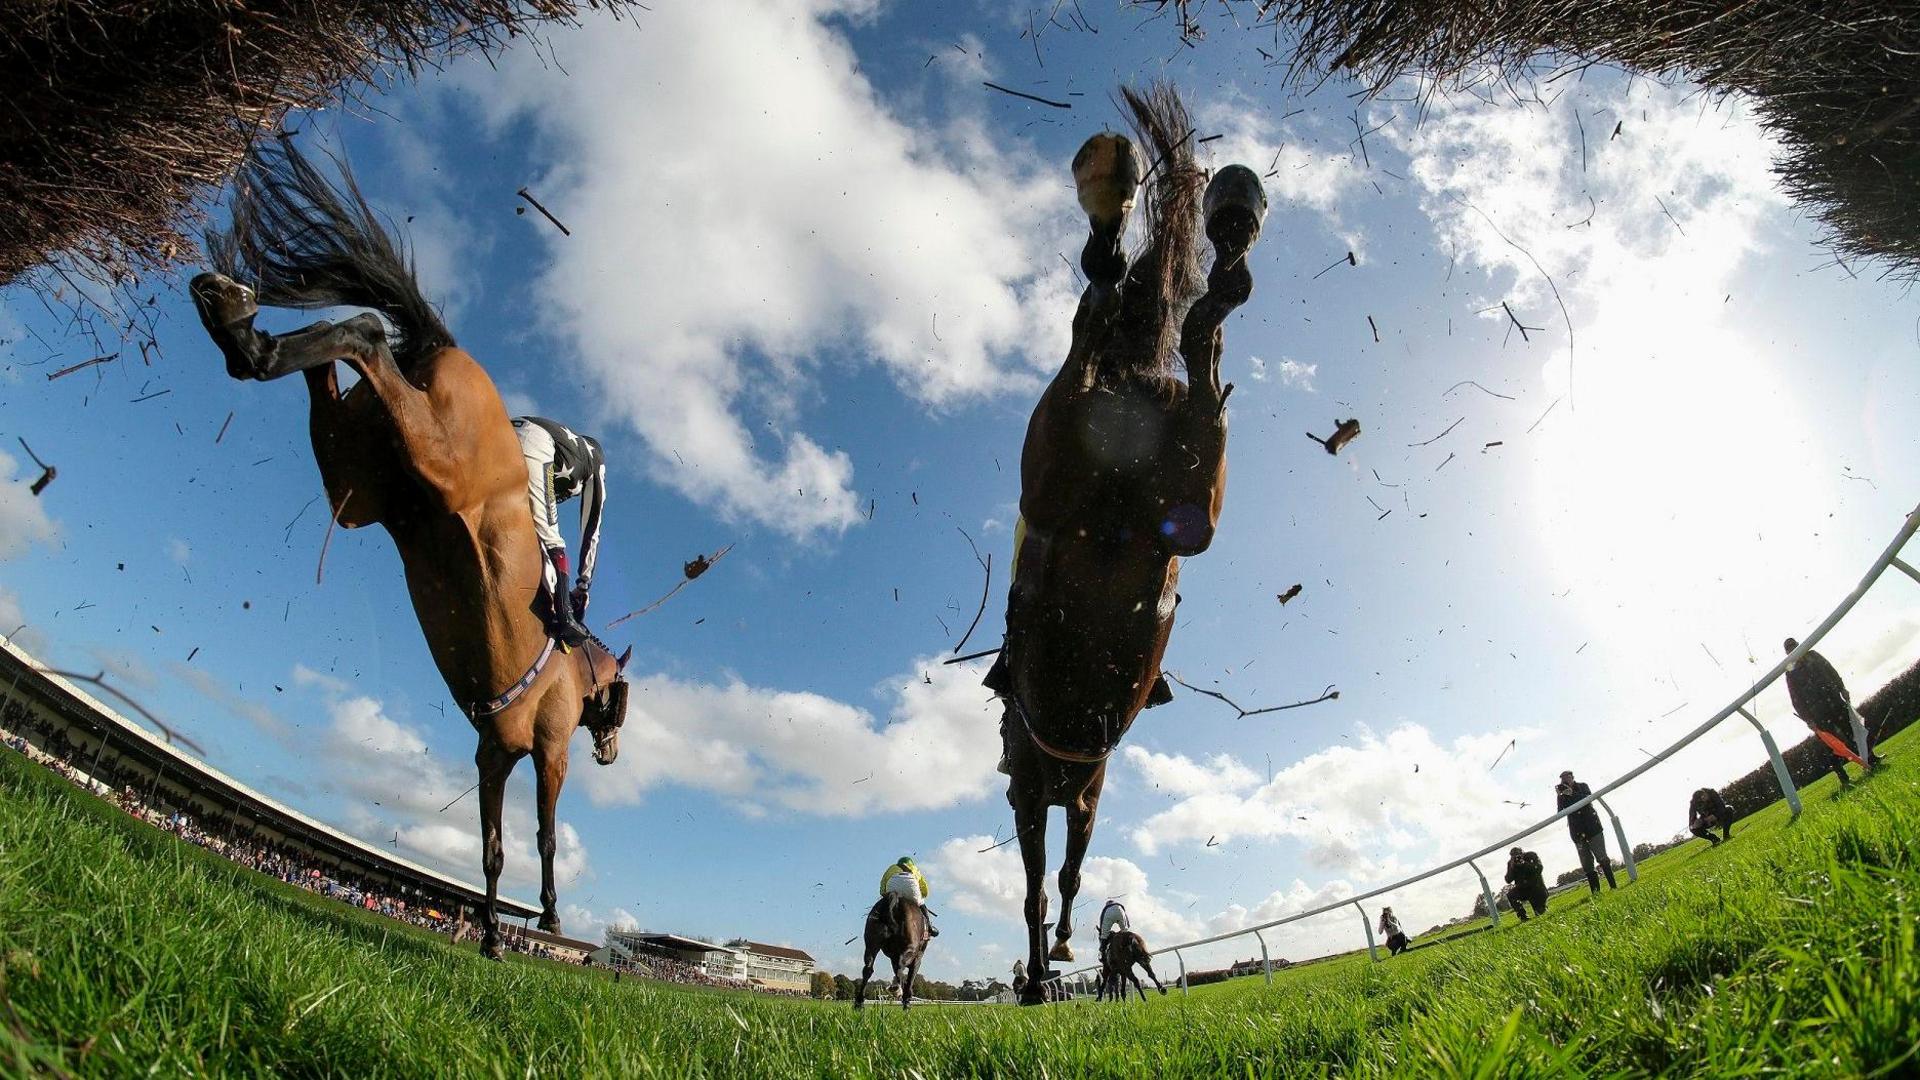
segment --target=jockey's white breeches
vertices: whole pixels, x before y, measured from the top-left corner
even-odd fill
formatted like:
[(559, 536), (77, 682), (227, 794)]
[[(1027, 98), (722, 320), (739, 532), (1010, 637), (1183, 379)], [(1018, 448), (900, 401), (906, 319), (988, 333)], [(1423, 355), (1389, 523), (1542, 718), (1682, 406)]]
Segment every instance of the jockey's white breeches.
[(912, 874), (896, 874), (888, 880), (884, 892), (885, 896), (895, 896), (918, 903), (921, 899), (918, 880)]

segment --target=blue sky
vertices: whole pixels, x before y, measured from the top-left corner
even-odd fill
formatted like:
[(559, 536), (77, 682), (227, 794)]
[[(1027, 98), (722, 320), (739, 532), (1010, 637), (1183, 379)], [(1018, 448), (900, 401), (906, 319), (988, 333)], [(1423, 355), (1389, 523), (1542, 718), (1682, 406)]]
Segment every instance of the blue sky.
[[(563, 804), (562, 897), (569, 932), (592, 934), (609, 921), (795, 943), (841, 970), (879, 869), (904, 850), (928, 864), (946, 932), (928, 970), (949, 978), (1003, 971), (1020, 949), (1017, 856), (979, 850), (1010, 828), (979, 668), (940, 666), (973, 615), (982, 581), (962, 529), (994, 557), (995, 581), (974, 647), (998, 640), (1022, 431), (1039, 387), (1063, 356), (1081, 234), (1067, 163), (1085, 136), (1121, 121), (1110, 99), (1118, 83), (1168, 77), (1187, 94), (1214, 166), (1240, 160), (1266, 175), (1273, 208), (1254, 260), (1256, 296), (1228, 325), (1225, 377), (1235, 382), (1227, 507), (1215, 548), (1186, 564), (1169, 668), (1253, 708), (1341, 690), (1340, 701), (1247, 720), (1191, 691), (1142, 718), (1113, 769), (1082, 900), (1123, 893), (1149, 937), (1173, 941), (1365, 889), (1545, 815), (1561, 767), (1598, 781), (1626, 770), (1727, 700), (1848, 590), (1920, 492), (1913, 296), (1873, 266), (1838, 267), (1766, 172), (1773, 149), (1740, 105), (1601, 71), (1541, 85), (1536, 99), (1450, 94), (1419, 110), (1412, 85), (1367, 102), (1339, 81), (1297, 96), (1254, 50), (1272, 41), (1222, 25), (1199, 49), (1179, 49), (1170, 26), (1084, 3), (1100, 33), (1028, 28), (1028, 5), (743, 0), (593, 18), (488, 64), (471, 58), (357, 106), (297, 119), (303, 138), (344, 150), (371, 197), (416, 245), (424, 284), (514, 407), (596, 433), (610, 449), (611, 499), (592, 621), (600, 625), (670, 589), (687, 557), (738, 543), (712, 573), (607, 636), (635, 648), (635, 699), (618, 764), (596, 769), (583, 736)], [(46, 373), (98, 354), (24, 289), (0, 295), (0, 621), (51, 662), (103, 669), (206, 746), (213, 762), (277, 797), (471, 879), (478, 874), (473, 798), (438, 810), (472, 782), (472, 731), (447, 706), (380, 530), (336, 533), (315, 583), (326, 523), (298, 385), (230, 382), (174, 282), (153, 282), (158, 348), (50, 382)], [(1683, 793), (1757, 764), (1757, 739), (1731, 729), (1662, 767), (1616, 802), (1636, 840), (1679, 830)], [(1896, 580), (1875, 593), (1825, 650), (1864, 692), (1912, 659), (1920, 600)], [(534, 894), (530, 779), (511, 791), (508, 891)], [(1475, 887), (1468, 874), (1394, 900), (1411, 927), (1464, 912)], [(1357, 944), (1350, 918), (1305, 925), (1277, 946), (1292, 955)], [(1336, 460), (1303, 438), (1350, 415), (1366, 433)], [(39, 500), (16, 435), (61, 471)], [(1760, 713), (1785, 738), (1802, 732), (1775, 691)], [(573, 231), (515, 211), (524, 184)], [(1573, 858), (1555, 829), (1536, 844), (1556, 872)], [(985, 89), (987, 80), (1071, 104), (1058, 110)]]

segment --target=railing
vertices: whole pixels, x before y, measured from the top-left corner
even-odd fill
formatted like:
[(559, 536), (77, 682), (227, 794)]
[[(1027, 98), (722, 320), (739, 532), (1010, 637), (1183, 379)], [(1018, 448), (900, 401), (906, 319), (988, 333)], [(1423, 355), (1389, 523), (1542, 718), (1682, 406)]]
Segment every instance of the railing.
[[(1492, 926), (1498, 927), (1499, 914), (1491, 886), (1475, 861), (1540, 831), (1594, 802), (1609, 816), (1630, 881), (1637, 881), (1638, 871), (1623, 825), (1603, 798), (1683, 750), (1737, 712), (1758, 730), (1793, 817), (1802, 813), (1800, 797), (1774, 739), (1745, 706), (1793, 666), (1857, 605), (1864, 595), (1889, 567), (1896, 568), (1920, 584), (1920, 571), (1899, 558), (1900, 551), (1920, 528), (1920, 505), (1907, 515), (1902, 528), (1849, 595), (1791, 652), (1755, 683), (1707, 720), (1684, 735), (1660, 753), (1550, 817), (1468, 854), (1385, 886), (1315, 908), (1240, 929), (1152, 950), (1151, 956), (1173, 954), (1179, 966), (1179, 986), (1186, 994), (1188, 983), (1184, 951), (1251, 935), (1259, 942), (1265, 979), (1272, 981), (1272, 966), (1264, 931), (1352, 906), (1361, 916), (1371, 959), (1379, 961), (1372, 922), (1361, 902), (1408, 887), (1466, 865), (1478, 876)], [(1855, 712), (1853, 728), (1858, 750), (1863, 761), (1868, 757), (1864, 724)], [(1093, 965), (1051, 976), (1050, 982), (1098, 971)]]

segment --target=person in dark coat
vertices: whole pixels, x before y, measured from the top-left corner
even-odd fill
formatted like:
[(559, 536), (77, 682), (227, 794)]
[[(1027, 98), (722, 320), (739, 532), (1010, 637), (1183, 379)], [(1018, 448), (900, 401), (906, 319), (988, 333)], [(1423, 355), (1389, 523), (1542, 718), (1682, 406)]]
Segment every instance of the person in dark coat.
[[(1844, 787), (1850, 783), (1844, 762), (1850, 758), (1868, 768), (1877, 763), (1877, 756), (1872, 754), (1869, 737), (1868, 760), (1862, 763), (1853, 749), (1856, 745), (1854, 726), (1856, 715), (1850, 701), (1850, 693), (1834, 666), (1817, 651), (1810, 649), (1784, 675), (1794, 713), (1828, 746), (1831, 769)], [(1791, 654), (1800, 644), (1792, 637), (1784, 641), (1784, 651)], [(1835, 749), (1835, 742), (1847, 750)]]
[(1693, 835), (1707, 840), (1715, 847), (1722, 841), (1722, 837), (1714, 836), (1714, 828), (1720, 828), (1726, 841), (1731, 839), (1732, 810), (1718, 790), (1704, 786), (1692, 795), (1689, 807), (1689, 830)]
[(1544, 915), (1547, 905), (1548, 891), (1544, 879), (1543, 863), (1537, 853), (1526, 851), (1517, 846), (1511, 849), (1505, 877), (1508, 886), (1507, 895), (1511, 908), (1522, 922), (1528, 919), (1526, 905), (1531, 904), (1534, 915)]
[[(1592, 893), (1599, 894), (1600, 871), (1604, 874), (1610, 888), (1618, 888), (1606, 848), (1603, 828), (1597, 811), (1591, 802), (1567, 817), (1569, 829)], [(1592, 794), (1589, 786), (1576, 780), (1570, 770), (1562, 773), (1556, 789), (1557, 809), (1563, 810)]]

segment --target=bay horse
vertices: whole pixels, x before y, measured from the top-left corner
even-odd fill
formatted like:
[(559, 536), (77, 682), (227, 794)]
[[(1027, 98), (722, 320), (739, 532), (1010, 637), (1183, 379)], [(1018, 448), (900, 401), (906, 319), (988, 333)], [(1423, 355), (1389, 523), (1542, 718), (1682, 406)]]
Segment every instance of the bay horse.
[[(602, 766), (615, 760), (628, 687), (618, 674), (624, 663), (593, 642), (559, 663), (547, 626), (543, 563), (528, 499), (526, 467), (502, 400), (482, 365), (460, 348), (420, 290), (406, 255), (367, 205), (344, 162), (336, 185), (283, 137), (257, 148), (236, 179), (229, 226), (206, 236), (213, 271), (195, 276), (189, 290), (203, 323), (235, 379), (265, 381), (300, 372), (307, 382), (311, 444), (332, 512), (341, 527), (384, 526), (399, 550), (412, 603), (433, 660), (453, 697), (476, 729), (483, 870), (487, 881), (481, 950), (492, 959), (503, 953), (495, 900), (504, 858), (501, 830), (505, 784), (519, 758), (535, 759), (543, 931), (560, 931), (554, 873), (556, 803), (567, 772), (570, 737), (582, 725), (593, 733), (595, 758)], [(275, 336), (253, 327), (261, 305), (303, 309), (349, 306), (376, 310)], [(335, 361), (347, 363), (360, 380), (342, 395)]]
[(926, 911), (919, 902), (896, 896), (887, 896), (880, 899), (869, 911), (865, 922), (863, 969), (855, 989), (854, 1008), (864, 1008), (867, 986), (872, 976), (877, 955), (884, 952), (893, 968), (893, 984), (898, 988), (902, 1009), (910, 1008), (913, 984), (930, 939)]
[[(1174, 621), (1180, 558), (1203, 553), (1212, 541), (1224, 498), (1227, 388), (1221, 386), (1222, 323), (1252, 292), (1246, 256), (1263, 223), (1267, 199), (1255, 173), (1231, 164), (1210, 179), (1194, 160), (1188, 112), (1172, 88), (1158, 84), (1143, 93), (1121, 89), (1137, 134), (1155, 157), (1143, 188), (1141, 161), (1127, 137), (1105, 132), (1086, 141), (1072, 166), (1091, 232), (1080, 259), (1088, 281), (1073, 321), (1069, 354), (1031, 415), (1021, 459), (1021, 533), (1007, 606), (1002, 675), (987, 681), (1004, 700), (1003, 732), (1012, 809), (1025, 872), (1029, 979), (1022, 1002), (1043, 1002), (1051, 959), (1071, 960), (1071, 913), (1109, 758), (1142, 708), (1165, 698), (1160, 666)], [(1066, 849), (1058, 880), (1061, 913), (1051, 954), (1046, 950), (1045, 831), (1050, 806), (1066, 810)], [(1121, 246), (1137, 188), (1145, 193), (1146, 244), (1130, 260)], [(1203, 228), (1215, 249), (1203, 284), (1196, 241)], [(1184, 365), (1184, 380), (1175, 374), (1175, 351)]]
[(1145, 1001), (1144, 988), (1133, 968), (1137, 966), (1145, 970), (1161, 995), (1166, 995), (1167, 991), (1158, 978), (1151, 965), (1151, 954), (1143, 938), (1137, 933), (1129, 931), (1117, 931), (1110, 935), (1101, 951), (1099, 987), (1095, 999), (1124, 1000), (1128, 981)]

